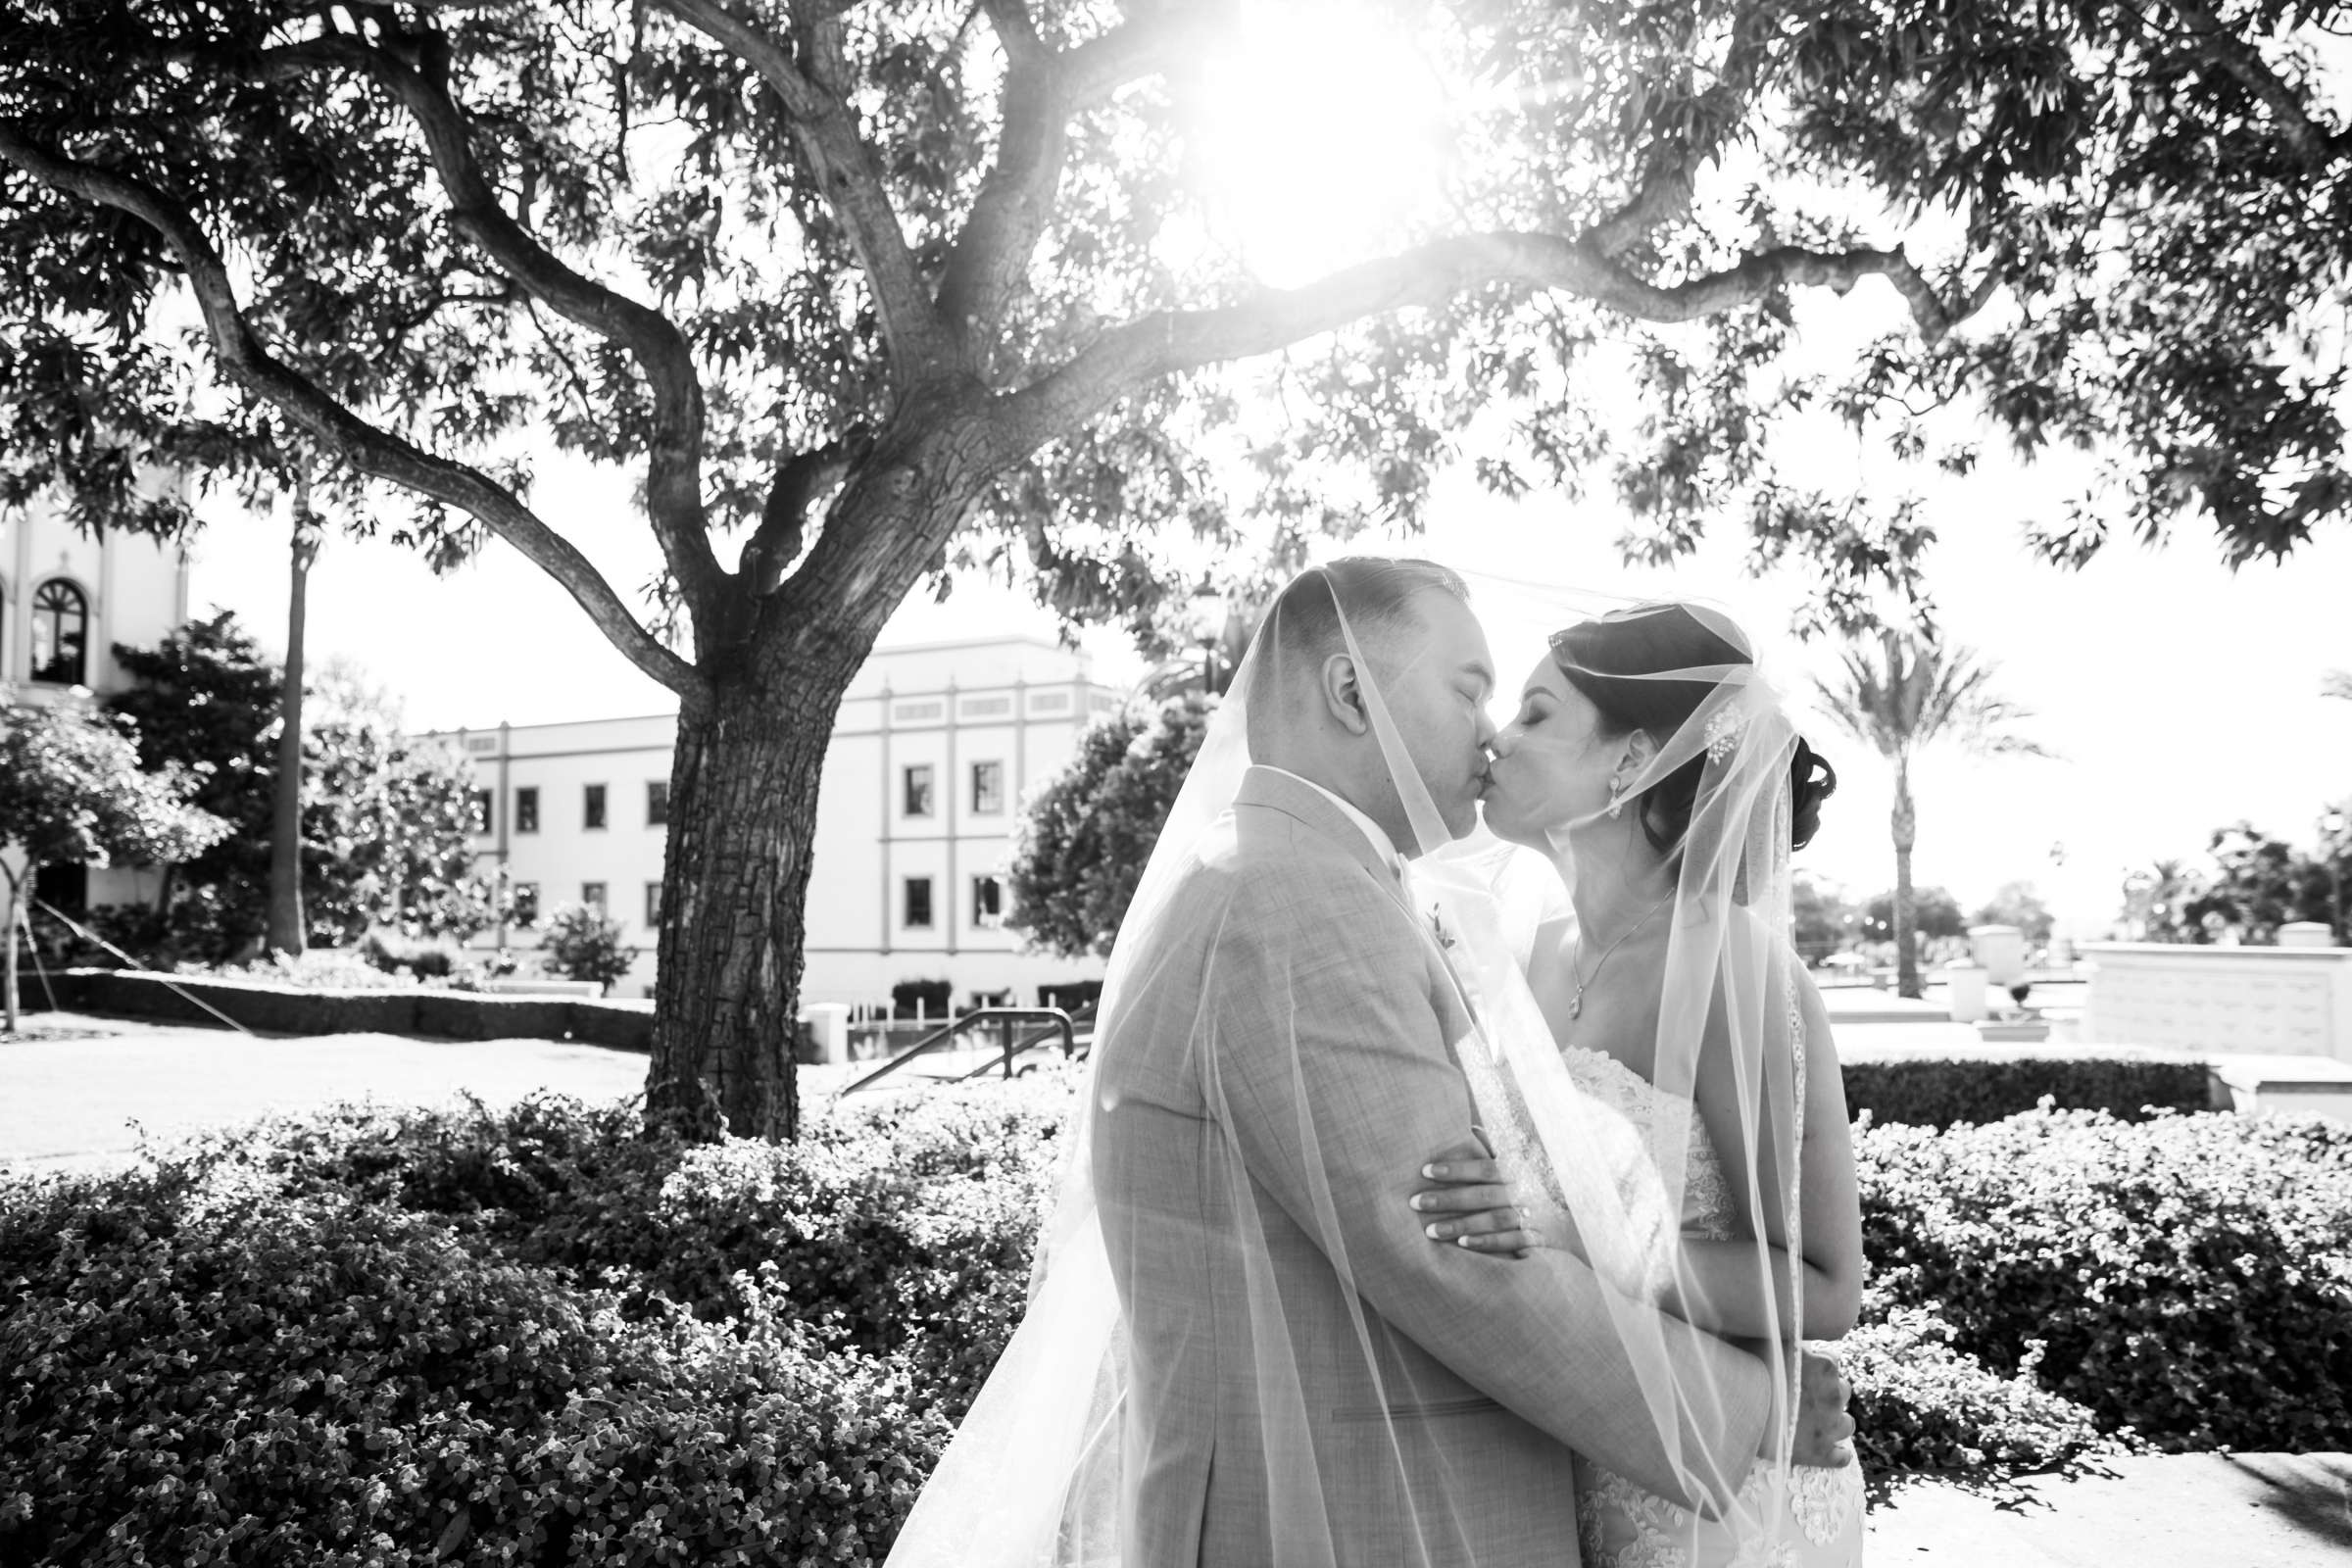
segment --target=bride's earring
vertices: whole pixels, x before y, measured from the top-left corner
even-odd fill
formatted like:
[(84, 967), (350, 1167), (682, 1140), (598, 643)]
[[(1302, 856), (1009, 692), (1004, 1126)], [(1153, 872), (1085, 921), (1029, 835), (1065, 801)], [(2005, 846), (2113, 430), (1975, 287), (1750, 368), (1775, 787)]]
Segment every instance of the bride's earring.
[(1623, 782), (1612, 778), (1610, 789), (1610, 799), (1606, 810), (1607, 815), (1613, 819), (1620, 816), (1625, 798)]

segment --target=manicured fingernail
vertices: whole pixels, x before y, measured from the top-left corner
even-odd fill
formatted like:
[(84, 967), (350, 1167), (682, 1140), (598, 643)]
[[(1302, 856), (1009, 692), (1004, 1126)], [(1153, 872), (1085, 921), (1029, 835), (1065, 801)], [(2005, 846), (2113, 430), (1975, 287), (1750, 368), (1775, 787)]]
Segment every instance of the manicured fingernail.
[(1446, 1240), (1446, 1228), (1442, 1225), (1435, 1223), (1425, 1226), (1425, 1235), (1429, 1238), (1435, 1240)]
[(1477, 1238), (1469, 1235), (1465, 1235), (1457, 1239), (1457, 1245), (1474, 1250)]
[(1412, 1208), (1419, 1210), (1426, 1207), (1424, 1196), (1416, 1194), (1409, 1199), (1409, 1203)]
[(1430, 1164), (1423, 1167), (1423, 1175), (1429, 1179), (1438, 1180), (1446, 1179), (1446, 1167), (1436, 1164)]

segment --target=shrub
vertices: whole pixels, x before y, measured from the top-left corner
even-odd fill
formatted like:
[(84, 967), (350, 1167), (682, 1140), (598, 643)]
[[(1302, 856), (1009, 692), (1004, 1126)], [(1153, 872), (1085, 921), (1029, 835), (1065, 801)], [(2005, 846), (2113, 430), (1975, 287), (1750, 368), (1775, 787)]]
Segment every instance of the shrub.
[(546, 967), (566, 978), (608, 986), (627, 975), (635, 955), (621, 941), (621, 928), (599, 907), (583, 905), (563, 905), (550, 915), (539, 947), (547, 954)]
[(2176, 1060), (2022, 1054), (2014, 1056), (1967, 1056), (1845, 1061), (1841, 1072), (1850, 1115), (1868, 1113), (1874, 1122), (1942, 1127), (1956, 1123), (1984, 1124), (2034, 1110), (2046, 1097), (2060, 1109), (2104, 1110), (2123, 1120), (2142, 1120), (2150, 1110), (2198, 1111), (2210, 1105), (2209, 1072), (2202, 1063)]
[(709, 1325), (673, 1308), (631, 1318), (605, 1294), (471, 1250), (428, 1220), (336, 1191), (292, 1195), (249, 1168), (213, 1161), (161, 1167), (111, 1182), (54, 1182), (0, 1188), (0, 1382), (10, 1390), (0, 1436), (0, 1560), (12, 1564), (222, 1561), (300, 1564), (559, 1561), (871, 1563), (884, 1552), (949, 1430), (904, 1363), (818, 1345), (783, 1317), (775, 1286), (748, 1277), (738, 1283), (740, 1317)]
[(920, 1016), (945, 1021), (953, 1004), (953, 982), (947, 979), (907, 979), (892, 986), (892, 1017), (909, 1019)]
[(1922, 1473), (1998, 1483), (2021, 1473), (2077, 1470), (2089, 1460), (2126, 1451), (2132, 1440), (2101, 1433), (2091, 1410), (2037, 1386), (2032, 1352), (2014, 1375), (2005, 1379), (1955, 1347), (1952, 1326), (1923, 1307), (1891, 1307), (1875, 1292), (1864, 1303), (1864, 1322), (1836, 1347), (1852, 1387), (1859, 1457), (1874, 1491), (1883, 1494), (1897, 1476)]
[(1867, 1252), (1889, 1304), (1935, 1309), (1953, 1329), (1952, 1346), (2006, 1373), (2027, 1368), (2038, 1345), (2037, 1382), (2093, 1411), (2106, 1428), (2132, 1427), (2167, 1450), (2234, 1446), (2299, 1450), (2352, 1446), (2352, 1129), (2312, 1121), (2164, 1115), (2133, 1125), (2097, 1112), (2043, 1110), (1998, 1123), (1938, 1133), (1908, 1127), (1870, 1128), (1859, 1142)]

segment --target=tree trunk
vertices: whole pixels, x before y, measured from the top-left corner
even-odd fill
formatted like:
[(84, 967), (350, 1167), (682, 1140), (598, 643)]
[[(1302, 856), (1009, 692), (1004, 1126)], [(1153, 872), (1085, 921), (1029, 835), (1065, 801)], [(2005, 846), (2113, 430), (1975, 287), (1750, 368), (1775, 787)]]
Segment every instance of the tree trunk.
[(303, 718), (302, 714), (307, 603), (307, 576), (318, 548), (318, 529), (311, 508), (308, 471), (299, 469), (294, 486), (287, 653), (284, 663), (277, 779), (273, 806), (270, 881), (266, 945), (270, 953), (299, 956), (307, 948), (307, 927), (302, 889)]
[(0, 876), (6, 876), (9, 897), (6, 917), (5, 951), (6, 956), (4, 980), (0, 980), (0, 990), (4, 990), (5, 1026), (12, 1034), (21, 1028), (20, 1015), (18, 929), (23, 918), (20, 902), (24, 885), (30, 880), (34, 868), (28, 861), (22, 878), (7, 875), (5, 866), (0, 866)]
[(672, 766), (658, 954), (655, 1035), (646, 1093), (649, 1118), (675, 1118), (690, 1136), (794, 1137), (800, 1121), (793, 1059), (813, 831), (823, 760), (844, 692), (880, 625), (850, 645), (810, 646), (789, 663), (790, 676), (764, 685), (733, 681), (720, 687), (707, 711), (681, 710)]
[(1896, 761), (1894, 801), (1891, 817), (1896, 865), (1891, 923), (1897, 957), (1897, 988), (1899, 997), (1917, 999), (1923, 995), (1913, 919), (1913, 892), (1911, 858), (1916, 837), (1916, 811), (1908, 781), (1907, 760), (1898, 757)]

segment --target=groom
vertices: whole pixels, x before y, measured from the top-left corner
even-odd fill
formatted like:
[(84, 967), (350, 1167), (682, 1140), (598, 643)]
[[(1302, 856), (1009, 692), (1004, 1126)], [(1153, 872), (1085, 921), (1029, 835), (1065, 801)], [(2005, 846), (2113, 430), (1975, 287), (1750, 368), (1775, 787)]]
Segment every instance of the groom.
[[(1570, 1252), (1544, 1250), (1520, 1260), (1431, 1244), (1405, 1202), (1421, 1162), (1477, 1149), (1474, 1106), (1454, 1050), (1472, 1029), (1442, 955), (1422, 933), (1400, 888), (1416, 840), (1346, 634), (1351, 632), (1446, 834), (1473, 827), (1492, 729), (1482, 710), (1494, 681), (1484, 638), (1456, 575), (1430, 563), (1356, 558), (1301, 574), (1269, 611), (1247, 702), (1251, 765), (1228, 813), (1190, 860), (1127, 958), (1128, 985), (1098, 1038), (1100, 1103), (1091, 1152), (1104, 1239), (1132, 1339), (1124, 1458), (1125, 1568), (1253, 1568), (1267, 1564), (1565, 1565), (1577, 1561), (1571, 1449), (1668, 1497), (1712, 1511), (1736, 1490), (1765, 1439), (1769, 1376), (1755, 1357), (1606, 1291)], [(1659, 1419), (1619, 1346), (1646, 1334), (1704, 1396)], [(1835, 1378), (1807, 1381), (1798, 1458), (1816, 1457), (1851, 1430)]]

